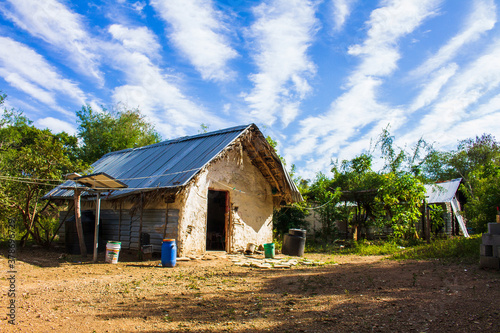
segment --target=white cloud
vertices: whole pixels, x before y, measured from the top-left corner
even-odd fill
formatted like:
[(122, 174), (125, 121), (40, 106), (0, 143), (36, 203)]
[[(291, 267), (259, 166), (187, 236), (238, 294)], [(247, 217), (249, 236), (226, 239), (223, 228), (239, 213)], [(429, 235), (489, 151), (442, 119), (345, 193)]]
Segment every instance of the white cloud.
[[(202, 122), (217, 127), (222, 124), (219, 118), (201, 108), (184, 95), (175, 82), (179, 80), (171, 75), (166, 75), (163, 70), (154, 64), (146, 54), (139, 51), (146, 51), (140, 47), (130, 51), (130, 44), (126, 47), (120, 44), (111, 45), (107, 53), (112, 55), (112, 64), (117, 69), (123, 71), (127, 84), (114, 88), (113, 99), (115, 103), (121, 102), (131, 107), (137, 107), (152, 120), (158, 130), (165, 136), (171, 137), (186, 134), (186, 128), (197, 129)], [(129, 28), (130, 35), (137, 35), (137, 33), (137, 29)], [(114, 25), (110, 29), (122, 31), (122, 27)], [(149, 46), (155, 48), (160, 47), (154, 43)], [(121, 41), (125, 44), (125, 40), (120, 37)]]
[[(301, 129), (294, 139), (297, 143), (305, 140), (309, 141), (308, 149), (302, 149), (294, 155), (295, 159), (314, 155), (319, 156), (317, 163), (308, 164), (308, 168), (327, 164), (333, 156), (338, 155), (341, 148), (346, 157), (345, 147), (355, 147), (360, 135), (370, 128), (375, 129), (379, 133), (381, 127), (394, 122), (401, 123), (402, 110), (392, 108), (381, 103), (377, 99), (377, 91), (384, 79), (397, 69), (397, 62), (400, 57), (398, 46), (399, 39), (409, 34), (427, 18), (434, 15), (440, 1), (434, 0), (423, 1), (419, 0), (408, 1), (395, 0), (383, 2), (384, 6), (376, 9), (371, 13), (367, 26), (369, 27), (366, 40), (362, 43), (349, 48), (349, 54), (360, 58), (361, 62), (353, 73), (348, 77), (346, 87), (348, 91), (333, 101), (328, 112), (320, 116), (310, 117), (301, 121)], [(294, 147), (289, 147), (287, 153), (292, 154)], [(367, 142), (365, 137), (362, 142)]]
[(222, 21), (218, 20), (222, 14), (214, 9), (212, 1), (192, 0), (152, 0), (151, 4), (164, 20), (168, 22), (171, 26), (169, 37), (176, 46), (190, 61), (201, 74), (204, 79), (218, 81), (223, 81), (229, 79), (233, 74), (228, 68), (227, 62), (236, 57), (238, 53), (231, 47), (226, 34), (229, 30)]
[[(317, 29), (318, 22), (315, 17), (315, 4), (309, 1), (300, 1), (276, 0), (269, 3), (263, 3), (253, 9), (257, 19), (250, 29), (248, 34), (252, 39), (256, 52), (252, 55), (260, 72), (249, 76), (254, 85), (253, 91), (243, 97), (251, 109), (251, 117), (272, 126), (278, 116), (283, 119), (283, 125), (286, 126), (297, 117), (299, 103), (312, 90), (307, 79), (315, 73), (316, 69), (314, 64), (309, 58), (307, 53)], [(292, 110), (288, 106), (283, 109), (282, 105), (293, 106)], [(291, 114), (285, 114), (291, 110)]]
[(358, 0), (332, 0), (333, 9), (334, 29), (336, 31), (340, 31), (344, 25), (346, 20), (349, 16), (351, 12), (353, 4)]
[(83, 28), (82, 19), (79, 15), (71, 11), (64, 5), (54, 0), (7, 0), (11, 5), (1, 7), (3, 14), (21, 28), (27, 31), (32, 35), (42, 39), (59, 50), (64, 50), (70, 63), (74, 63), (80, 73), (96, 78), (99, 82), (103, 82), (102, 74), (99, 69), (99, 56), (94, 52), (95, 48), (94, 42)]
[(51, 117), (45, 117), (47, 118), (42, 118), (37, 120), (35, 123), (36, 126), (43, 129), (46, 128), (50, 129), (53, 133), (59, 133), (64, 131), (65, 132), (71, 135), (76, 135), (77, 131), (74, 125), (65, 121)]
[(151, 56), (157, 57), (160, 49), (160, 45), (159, 45), (156, 37), (147, 27), (129, 28), (119, 24), (114, 24), (109, 27), (109, 32), (112, 34), (113, 38), (121, 42), (124, 47), (129, 51), (133, 52), (135, 51)]
[(458, 66), (454, 63), (449, 65), (438, 70), (433, 76), (430, 82), (426, 83), (424, 87), (420, 93), (415, 99), (412, 104), (409, 108), (409, 112), (413, 112), (430, 104), (438, 97), (440, 92), (442, 88), (450, 79), (457, 72)]
[(56, 103), (55, 93), (63, 93), (67, 98), (72, 99), (74, 103), (84, 104), (85, 100), (85, 95), (75, 83), (60, 76), (54, 68), (40, 55), (25, 45), (6, 37), (0, 37), (0, 75), (13, 86), (54, 109), (59, 111), (67, 115), (73, 114), (59, 107)]
[(455, 57), (459, 50), (468, 44), (475, 41), (481, 37), (481, 35), (493, 28), (497, 20), (495, 4), (493, 0), (475, 0), (473, 10), (469, 16), (465, 25), (462, 31), (452, 38), (449, 42), (442, 46), (436, 54), (428, 59), (412, 73), (412, 75), (419, 76), (427, 75), (445, 64), (446, 62)]

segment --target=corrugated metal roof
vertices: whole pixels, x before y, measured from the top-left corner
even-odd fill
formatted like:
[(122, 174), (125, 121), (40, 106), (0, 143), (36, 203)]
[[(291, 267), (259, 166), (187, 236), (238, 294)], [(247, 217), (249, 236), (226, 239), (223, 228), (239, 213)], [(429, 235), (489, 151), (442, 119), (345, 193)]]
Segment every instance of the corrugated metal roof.
[(433, 184), (425, 185), (426, 193), (426, 200), (428, 204), (436, 203), (440, 203), (451, 202), (457, 191), (459, 186), (462, 179), (460, 178), (447, 181)]
[[(162, 188), (173, 188), (186, 185), (194, 175), (244, 132), (248, 128), (255, 125), (238, 126), (218, 131), (170, 140), (143, 147), (108, 153), (92, 165), (93, 173), (104, 172), (114, 178), (128, 185), (127, 189), (112, 192), (107, 198), (117, 197), (140, 191)], [(73, 196), (73, 191), (66, 188), (75, 186), (74, 181), (68, 181), (49, 192), (44, 197), (45, 199), (54, 198), (62, 198), (67, 199)]]

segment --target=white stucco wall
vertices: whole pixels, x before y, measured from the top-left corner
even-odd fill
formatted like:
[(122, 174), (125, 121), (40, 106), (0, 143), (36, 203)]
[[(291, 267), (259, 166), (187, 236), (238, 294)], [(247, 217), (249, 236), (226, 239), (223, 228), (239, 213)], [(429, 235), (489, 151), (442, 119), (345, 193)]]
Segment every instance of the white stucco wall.
[(187, 255), (193, 253), (204, 253), (206, 245), (207, 195), (209, 190), (228, 191), (231, 205), (230, 214), (230, 226), (228, 231), (230, 235), (230, 253), (245, 249), (248, 243), (262, 244), (272, 242), (272, 224), (273, 202), (271, 187), (257, 168), (253, 166), (247, 154), (237, 147), (226, 153), (224, 157), (214, 162), (197, 176), (193, 185), (189, 186), (176, 200), (180, 207), (179, 228), (179, 237), (178, 246), (180, 255)]

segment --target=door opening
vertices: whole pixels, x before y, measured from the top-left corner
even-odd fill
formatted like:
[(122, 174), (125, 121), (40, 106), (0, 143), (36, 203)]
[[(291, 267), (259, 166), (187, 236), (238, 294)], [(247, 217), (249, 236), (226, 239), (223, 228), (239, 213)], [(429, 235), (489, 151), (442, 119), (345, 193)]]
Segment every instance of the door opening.
[(226, 249), (226, 240), (228, 215), (228, 193), (224, 191), (220, 191), (208, 190), (207, 230), (206, 249), (209, 250), (222, 251)]

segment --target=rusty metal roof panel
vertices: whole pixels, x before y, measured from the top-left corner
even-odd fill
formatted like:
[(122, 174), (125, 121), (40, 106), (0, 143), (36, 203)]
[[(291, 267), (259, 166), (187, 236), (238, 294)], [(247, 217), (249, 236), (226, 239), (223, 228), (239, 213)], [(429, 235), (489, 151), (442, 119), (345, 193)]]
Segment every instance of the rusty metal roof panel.
[[(104, 172), (122, 183), (126, 184), (128, 188), (110, 193), (107, 197), (110, 198), (141, 191), (163, 188), (173, 188), (186, 185), (194, 175), (228, 146), (232, 142), (242, 134), (250, 125), (244, 125), (208, 133), (166, 141), (143, 147), (108, 153), (92, 165), (92, 173)], [(75, 185), (74, 181), (68, 181), (55, 188), (44, 196), (45, 199), (54, 198), (68, 198), (73, 196), (73, 191), (67, 188)]]

